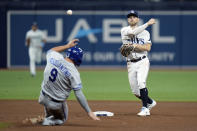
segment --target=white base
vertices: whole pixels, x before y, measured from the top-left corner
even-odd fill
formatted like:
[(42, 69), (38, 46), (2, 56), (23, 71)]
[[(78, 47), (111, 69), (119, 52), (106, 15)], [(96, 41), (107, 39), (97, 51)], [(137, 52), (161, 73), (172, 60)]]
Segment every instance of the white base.
[(114, 113), (106, 111), (95, 111), (97, 112), (92, 112), (97, 116), (114, 116)]

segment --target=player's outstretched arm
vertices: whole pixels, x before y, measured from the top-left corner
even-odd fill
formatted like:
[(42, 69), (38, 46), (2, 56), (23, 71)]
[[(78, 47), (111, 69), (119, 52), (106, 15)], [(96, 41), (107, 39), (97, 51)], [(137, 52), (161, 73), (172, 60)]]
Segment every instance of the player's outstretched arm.
[(83, 108), (88, 114), (89, 117), (94, 120), (99, 120), (101, 119), (97, 117), (91, 110), (83, 93), (81, 89), (79, 90), (75, 90), (74, 92), (77, 99), (80, 104)]
[(137, 27), (138, 28), (132, 29), (128, 29), (127, 33), (129, 33), (126, 35), (133, 37), (133, 36), (138, 34), (145, 30), (147, 27), (156, 23), (156, 20), (152, 18), (149, 20), (149, 21), (142, 25)]
[(69, 48), (73, 47), (77, 45), (77, 42), (79, 42), (79, 39), (75, 39), (70, 41), (68, 41), (70, 42), (64, 45), (60, 46), (58, 46), (51, 49), (55, 51), (57, 52), (61, 52)]

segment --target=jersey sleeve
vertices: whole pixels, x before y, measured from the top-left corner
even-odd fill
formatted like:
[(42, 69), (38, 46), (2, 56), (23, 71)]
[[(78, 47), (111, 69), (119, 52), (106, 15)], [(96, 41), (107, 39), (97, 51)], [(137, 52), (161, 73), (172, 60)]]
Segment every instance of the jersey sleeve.
[(145, 30), (148, 26), (148, 24), (146, 23), (133, 29), (129, 28), (123, 28), (121, 31), (121, 35), (123, 33), (125, 35), (129, 35), (134, 34), (132, 35), (137, 35)]
[(73, 71), (71, 79), (71, 86), (74, 91), (78, 90), (82, 88), (82, 85), (79, 72), (75, 72), (75, 74)]

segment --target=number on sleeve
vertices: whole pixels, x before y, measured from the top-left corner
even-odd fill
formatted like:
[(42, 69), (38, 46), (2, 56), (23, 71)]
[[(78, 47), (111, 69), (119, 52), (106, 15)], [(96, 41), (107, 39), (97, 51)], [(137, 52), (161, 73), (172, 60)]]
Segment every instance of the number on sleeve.
[(49, 75), (49, 80), (53, 82), (56, 80), (57, 74), (58, 72), (56, 68), (53, 68), (50, 73), (51, 75), (50, 77)]

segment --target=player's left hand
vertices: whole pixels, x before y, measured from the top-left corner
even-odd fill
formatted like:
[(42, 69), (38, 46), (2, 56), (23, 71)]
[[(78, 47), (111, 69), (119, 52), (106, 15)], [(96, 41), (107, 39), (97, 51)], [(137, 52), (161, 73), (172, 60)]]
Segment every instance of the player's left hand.
[(90, 118), (92, 118), (94, 120), (99, 120), (101, 119), (97, 117), (93, 112), (89, 112), (88, 114)]
[(130, 53), (130, 52), (134, 50), (134, 45), (132, 44), (123, 44), (120, 48), (120, 53), (125, 57), (127, 57)]
[(79, 41), (79, 39), (74, 39), (70, 41), (69, 42), (67, 45), (69, 49), (70, 48), (73, 47), (77, 45)]

